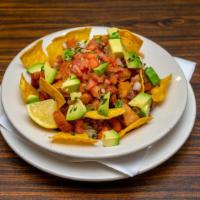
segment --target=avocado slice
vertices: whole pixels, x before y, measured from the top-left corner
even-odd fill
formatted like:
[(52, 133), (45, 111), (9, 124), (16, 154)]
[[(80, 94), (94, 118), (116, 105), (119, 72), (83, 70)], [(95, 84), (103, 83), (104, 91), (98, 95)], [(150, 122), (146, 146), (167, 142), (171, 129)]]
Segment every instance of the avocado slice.
[(110, 93), (110, 92), (106, 94), (105, 94), (102, 99), (101, 102), (101, 103), (98, 109), (99, 114), (106, 116), (108, 116), (109, 107)]
[(141, 108), (140, 112), (137, 114), (141, 117), (144, 117), (149, 115), (151, 103), (150, 101), (148, 104)]
[(36, 95), (29, 95), (27, 99), (27, 104), (29, 104), (34, 103), (39, 101), (39, 97)]
[(112, 130), (107, 130), (109, 131), (104, 131), (103, 134), (102, 139), (103, 145), (104, 147), (108, 147), (115, 146), (120, 144), (120, 137), (119, 135), (116, 131)]
[(79, 99), (81, 96), (81, 92), (72, 92), (71, 94), (70, 92), (70, 97), (72, 101)]
[(154, 86), (156, 86), (160, 84), (160, 79), (158, 75), (154, 69), (150, 66), (150, 67), (145, 68), (144, 72), (147, 77), (149, 80), (153, 85)]
[(117, 28), (113, 27), (112, 28), (108, 28), (107, 33), (108, 31), (109, 39), (120, 39), (120, 36)]
[(109, 39), (109, 45), (112, 52), (112, 54), (113, 54), (118, 57), (123, 57), (123, 47), (120, 39)]
[(99, 66), (93, 69), (94, 71), (97, 75), (101, 75), (106, 71), (108, 66), (108, 62), (106, 62), (99, 65)]
[(72, 76), (71, 74), (69, 78), (70, 80), (77, 79), (77, 76), (72, 74)]
[(149, 104), (150, 106), (152, 99), (151, 95), (150, 95), (146, 93), (142, 92), (140, 93), (129, 102), (128, 104), (133, 107), (137, 107), (141, 109), (145, 106)]
[(142, 63), (139, 56), (135, 53), (133, 52), (124, 52), (124, 57), (128, 68), (131, 68), (138, 69), (142, 68)]
[(75, 76), (74, 75), (70, 76), (62, 85), (61, 88), (66, 91), (70, 93), (79, 91), (80, 85), (80, 80)]
[(49, 63), (47, 61), (44, 66), (44, 71), (45, 79), (48, 83), (52, 84), (54, 82), (57, 72), (57, 70), (51, 67)]
[(66, 117), (66, 120), (70, 121), (79, 119), (84, 116), (87, 111), (86, 107), (79, 98), (74, 104), (69, 106)]
[(38, 63), (33, 65), (27, 69), (27, 72), (31, 74), (37, 72), (41, 72), (39, 71), (43, 70), (44, 67), (44, 63)]
[(121, 42), (120, 36), (117, 28), (109, 28), (107, 31), (109, 36), (109, 40), (108, 40), (110, 48), (112, 52), (112, 54), (113, 54), (118, 57), (123, 57), (123, 50), (124, 50), (123, 46)]

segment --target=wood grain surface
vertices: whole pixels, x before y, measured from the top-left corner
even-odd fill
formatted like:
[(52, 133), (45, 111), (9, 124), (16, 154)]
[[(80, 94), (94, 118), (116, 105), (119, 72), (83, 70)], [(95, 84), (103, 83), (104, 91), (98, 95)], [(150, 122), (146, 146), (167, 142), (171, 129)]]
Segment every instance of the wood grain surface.
[[(3, 75), (9, 63), (19, 51), (31, 42), (49, 33), (71, 27), (90, 25), (99, 25), (114, 26), (126, 28), (145, 36), (155, 41), (169, 51), (172, 55), (182, 57), (200, 63), (200, 0), (176, 0), (172, 1), (156, 0), (152, 1), (148, 0), (134, 1), (93, 1), (86, 0), (78, 1), (56, 0), (0, 0), (0, 80), (2, 80)], [(200, 69), (198, 64), (191, 82), (196, 95), (197, 105), (197, 113), (196, 122), (191, 135), (182, 148), (171, 158), (166, 162), (157, 168), (139, 176), (121, 181), (102, 183), (88, 183), (65, 180), (55, 177), (40, 171), (28, 164), (16, 155), (8, 146), (0, 135), (0, 200), (31, 199), (37, 200), (46, 199), (72, 199), (76, 200), (81, 199), (89, 200), (96, 199), (110, 199), (108, 200), (120, 199), (200, 199), (200, 90)]]

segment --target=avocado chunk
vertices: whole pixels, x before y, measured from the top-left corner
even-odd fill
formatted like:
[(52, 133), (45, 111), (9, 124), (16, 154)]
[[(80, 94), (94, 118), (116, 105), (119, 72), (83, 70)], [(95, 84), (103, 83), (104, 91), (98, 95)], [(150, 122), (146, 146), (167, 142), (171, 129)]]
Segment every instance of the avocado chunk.
[(158, 75), (154, 69), (150, 66), (150, 67), (145, 68), (144, 72), (147, 77), (149, 80), (153, 85), (154, 86), (156, 86), (160, 84), (160, 79)]
[(44, 67), (44, 63), (38, 63), (33, 65), (27, 69), (27, 72), (31, 74), (33, 73), (42, 71)]
[(124, 50), (122, 45), (119, 33), (117, 28), (109, 28), (107, 31), (109, 36), (109, 40), (108, 40), (110, 48), (112, 52), (112, 54), (113, 54), (118, 57), (123, 57), (123, 50)]
[(66, 117), (66, 120), (70, 121), (79, 119), (84, 116), (87, 111), (86, 107), (79, 98), (74, 104), (69, 106)]
[(120, 35), (119, 34), (118, 29), (113, 27), (114, 28), (108, 28), (107, 33), (108, 31), (109, 39), (120, 39)]
[(57, 70), (51, 67), (49, 63), (47, 61), (44, 66), (44, 71), (45, 79), (48, 83), (52, 84), (54, 82), (57, 72)]
[(108, 130), (110, 131), (104, 131), (102, 137), (103, 146), (105, 147), (109, 147), (119, 145), (120, 143), (120, 137), (118, 133), (117, 132), (113, 130)]
[(61, 88), (66, 91), (70, 93), (79, 91), (80, 85), (80, 80), (75, 76), (74, 75), (70, 76), (62, 85)]
[(128, 103), (131, 107), (137, 107), (141, 109), (144, 107), (144, 106), (152, 104), (151, 103), (152, 99), (151, 95), (150, 95), (146, 93), (142, 92), (140, 93), (135, 97)]
[(29, 104), (34, 103), (39, 101), (39, 97), (36, 95), (29, 95), (27, 99), (27, 104)]
[(123, 47), (120, 39), (109, 39), (109, 45), (112, 52), (112, 54), (113, 54), (118, 57), (123, 57)]
[(132, 68), (137, 69), (142, 68), (142, 63), (139, 56), (135, 53), (133, 52), (124, 52), (124, 57), (128, 68)]
[(106, 62), (99, 65), (99, 66), (93, 69), (94, 71), (97, 75), (101, 75), (106, 71), (108, 66), (108, 62)]
[(102, 97), (100, 105), (98, 108), (99, 115), (100, 114), (106, 116), (108, 116), (109, 107), (110, 93), (110, 92), (106, 94)]
[(138, 115), (141, 117), (144, 117), (149, 115), (150, 110), (151, 102), (150, 103), (141, 108), (141, 109)]
[(81, 92), (72, 92), (71, 94), (70, 92), (70, 97), (72, 101), (74, 101), (80, 98), (81, 96)]

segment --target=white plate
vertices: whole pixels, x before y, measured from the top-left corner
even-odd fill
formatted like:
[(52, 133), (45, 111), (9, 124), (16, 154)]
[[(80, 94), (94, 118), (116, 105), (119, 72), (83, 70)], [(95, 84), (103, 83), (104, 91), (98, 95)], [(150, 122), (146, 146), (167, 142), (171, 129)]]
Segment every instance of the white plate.
[[(55, 156), (55, 154), (49, 153), (41, 148), (35, 148), (35, 145), (30, 144), (26, 139), (26, 141), (16, 133), (8, 132), (5, 128), (0, 128), (2, 134), (4, 138), (8, 144), (19, 156), (32, 165), (41, 170), (54, 175), (65, 178), (82, 181), (106, 181), (117, 180), (127, 178), (127, 176), (102, 165), (94, 162), (76, 163), (67, 162), (66, 159), (61, 156)], [(159, 141), (154, 144), (149, 153), (144, 166), (143, 166), (139, 172), (140, 174), (154, 168), (162, 163), (168, 159), (179, 150), (189, 136), (193, 126), (195, 120), (196, 112), (196, 104), (194, 94), (191, 86), (189, 86), (188, 99), (185, 111), (182, 117), (178, 123), (173, 130), (171, 130), (169, 134)], [(2, 113), (2, 105), (0, 108), (0, 113)]]
[[(155, 109), (152, 114), (154, 118), (149, 124), (133, 131), (134, 133), (130, 133), (122, 140), (120, 145), (115, 147), (105, 148), (100, 145), (91, 147), (86, 146), (51, 144), (49, 137), (53, 132), (41, 128), (31, 121), (28, 116), (24, 102), (22, 100), (19, 88), (19, 81), (21, 73), (25, 71), (21, 63), (19, 58), (21, 54), (34, 44), (33, 43), (19, 53), (13, 60), (8, 67), (4, 76), (2, 86), (2, 100), (5, 111), (9, 119), (17, 130), (26, 138), (30, 141), (50, 151), (61, 154), (75, 157), (88, 158), (100, 158), (115, 157), (138, 151), (157, 141), (168, 133), (175, 125), (180, 118), (185, 108), (187, 97), (187, 84), (183, 73), (171, 55), (158, 45), (144, 37), (140, 36), (144, 42), (142, 49), (142, 51), (145, 55), (145, 62), (149, 65), (153, 66), (162, 78), (163, 77), (171, 73), (173, 74), (173, 80), (168, 92), (167, 98), (163, 104)], [(44, 37), (44, 46), (48, 45), (51, 40), (55, 37), (64, 34), (72, 29), (67, 29)], [(92, 34), (106, 34), (106, 28), (104, 27), (92, 27)]]

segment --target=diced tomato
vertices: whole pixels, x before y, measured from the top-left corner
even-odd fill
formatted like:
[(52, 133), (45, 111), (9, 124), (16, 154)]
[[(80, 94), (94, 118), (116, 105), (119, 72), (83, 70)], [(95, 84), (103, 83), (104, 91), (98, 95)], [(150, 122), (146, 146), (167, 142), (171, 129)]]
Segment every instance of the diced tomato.
[(100, 102), (98, 99), (95, 99), (92, 103), (91, 107), (95, 110), (97, 110), (99, 106)]
[(68, 105), (67, 107), (66, 104), (60, 108), (60, 110), (65, 116), (66, 114), (68, 109)]
[(92, 97), (89, 93), (84, 93), (83, 95), (82, 93), (81, 99), (84, 104), (88, 104), (88, 103), (92, 102), (93, 98)]
[(149, 82), (148, 82), (144, 84), (144, 90), (146, 91), (150, 91), (152, 88), (153, 87), (151, 83)]
[(122, 130), (122, 126), (119, 120), (120, 119), (114, 118), (113, 118), (110, 120), (112, 128), (117, 132), (121, 131)]
[(82, 76), (80, 77), (81, 81), (86, 81), (87, 82), (89, 78), (88, 74), (86, 73), (82, 73)]
[(105, 79), (104, 83), (107, 85), (110, 85), (111, 83), (112, 82), (108, 79)]
[(84, 58), (89, 59), (97, 58), (97, 55), (93, 53), (85, 53), (84, 56)]
[(109, 62), (113, 67), (117, 66), (117, 62), (115, 57), (111, 57), (109, 58)]
[(34, 72), (36, 73), (32, 73), (31, 76), (31, 85), (36, 88), (39, 88), (39, 81), (40, 77), (44, 77), (44, 73), (42, 72)]
[(86, 90), (90, 91), (96, 84), (97, 86), (97, 82), (92, 79), (89, 79), (87, 86), (86, 85)]
[(71, 62), (63, 62), (60, 67), (59, 73), (62, 78), (63, 79), (69, 78), (68, 77), (70, 74), (70, 68)]
[(58, 69), (63, 62), (63, 59), (61, 55), (58, 55), (56, 59), (54, 65), (53, 63), (53, 67), (54, 67)]
[(130, 78), (131, 76), (131, 71), (130, 70), (126, 68), (122, 68), (120, 73), (118, 73), (119, 75), (120, 80), (123, 81), (124, 81)]
[(106, 87), (106, 92), (111, 92), (111, 94), (116, 94), (118, 92), (117, 88), (113, 85), (108, 85), (110, 86)]
[(95, 86), (91, 89), (91, 94), (95, 97), (97, 98), (98, 96), (99, 98), (100, 88), (101, 90), (100, 86), (97, 85)]
[(108, 62), (109, 60), (109, 59), (103, 52), (99, 52), (98, 55), (101, 60), (105, 62)]
[(112, 74), (109, 79), (111, 83), (115, 85), (116, 83), (117, 85), (118, 80), (118, 76), (119, 78), (118, 74)]
[(93, 51), (94, 50), (98, 48), (98, 43), (94, 40), (89, 40), (91, 41), (87, 44), (86, 49)]
[(53, 114), (54, 119), (59, 129), (64, 132), (68, 132), (72, 130), (73, 128), (73, 126), (67, 121), (66, 120), (64, 115), (59, 109), (57, 112), (56, 110)]
[(80, 53), (78, 53), (74, 55), (74, 59), (77, 60), (79, 60), (83, 58), (84, 56), (84, 54)]
[(43, 91), (39, 91), (39, 100), (41, 101), (49, 99), (50, 97), (48, 94)]
[(68, 40), (67, 38), (66, 44), (67, 42), (67, 47), (70, 48), (74, 48), (76, 45), (76, 40), (73, 38), (69, 38)]
[(86, 91), (86, 83), (81, 83), (80, 86), (80, 92), (83, 93)]
[(108, 130), (110, 129), (106, 126), (103, 126), (98, 133), (98, 139), (102, 139), (103, 132)]
[(113, 105), (116, 101), (117, 99), (117, 98), (116, 94), (112, 94), (110, 100)]
[(87, 59), (83, 59), (80, 64), (80, 67), (79, 67), (82, 72), (88, 72), (90, 70), (89, 67), (89, 61)]
[(85, 130), (84, 121), (81, 119), (80, 119), (76, 121), (75, 126), (75, 132), (81, 134), (85, 132)]
[(79, 67), (79, 65), (73, 65), (72, 68), (72, 72), (76, 74), (80, 79), (82, 75), (82, 72)]
[(97, 58), (94, 58), (89, 60), (89, 64), (91, 68), (96, 68), (99, 64), (99, 62)]
[(90, 79), (91, 78), (95, 81), (99, 83), (103, 83), (104, 81), (104, 76), (103, 75), (99, 76), (94, 73), (91, 73), (90, 75)]
[(112, 64), (109, 64), (107, 70), (107, 72), (114, 73), (120, 72), (119, 73), (121, 72), (123, 68), (116, 65), (117, 66), (113, 66)]

